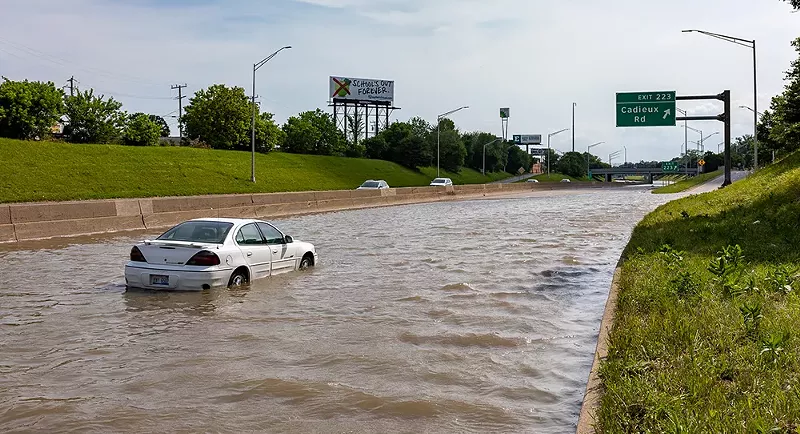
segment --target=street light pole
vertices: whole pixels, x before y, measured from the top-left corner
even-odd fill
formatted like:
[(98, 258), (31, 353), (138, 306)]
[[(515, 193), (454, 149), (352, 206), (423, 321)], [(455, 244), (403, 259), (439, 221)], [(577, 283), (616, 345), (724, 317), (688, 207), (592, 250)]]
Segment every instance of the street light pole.
[(693, 29), (691, 30), (683, 30), (684, 33), (696, 32), (719, 39), (749, 48), (752, 48), (753, 52), (753, 85), (754, 101), (753, 105), (754, 119), (753, 125), (754, 129), (754, 172), (758, 167), (758, 142), (757, 133), (758, 115), (757, 110), (758, 106), (757, 97), (757, 60), (756, 41), (739, 38), (700, 30)]
[(284, 46), (276, 51), (268, 57), (253, 65), (253, 77), (252, 100), (253, 109), (252, 122), (251, 151), (251, 182), (256, 183), (255, 174), (255, 122), (257, 113), (257, 109), (255, 101), (256, 75), (256, 71), (281, 51), (283, 50), (293, 48), (290, 46)]
[[(701, 140), (699, 142), (695, 142), (693, 141), (697, 146), (696, 150), (700, 151), (700, 147), (702, 142), (703, 133), (702, 130), (696, 129), (692, 127), (689, 127), (687, 126), (688, 129), (690, 129), (695, 132), (699, 133), (700, 135)], [(688, 149), (687, 147), (687, 151), (688, 153)]]
[[(569, 130), (570, 129), (563, 129), (552, 133), (549, 133), (547, 139), (548, 150), (547, 157), (547, 173), (549, 176), (550, 172), (550, 158), (551, 154), (550, 149), (550, 138), (556, 135)], [(573, 145), (574, 147), (574, 143), (573, 141)]]
[(701, 149), (703, 153), (705, 152), (704, 147), (704, 142), (709, 138), (715, 135), (719, 134), (719, 132), (716, 132), (702, 138), (701, 139)]
[(456, 109), (452, 110), (445, 113), (437, 116), (437, 177), (441, 176), (440, 175), (440, 124), (442, 119), (449, 115), (464, 109), (468, 109), (468, 106), (463, 106)]
[(606, 143), (604, 142), (598, 142), (596, 143), (588, 146), (587, 149), (587, 176), (589, 176), (590, 172), (590, 149), (601, 144)]
[(572, 135), (572, 152), (575, 152), (575, 108), (577, 104), (577, 103), (573, 102), (572, 113), (572, 129), (571, 127)]
[[(763, 116), (763, 113), (759, 112), (752, 108), (747, 106), (743, 105), (739, 107), (745, 109), (749, 110), (755, 114), (753, 115), (759, 116)], [(772, 163), (776, 162), (775, 161), (775, 151), (773, 148), (772, 153)], [(754, 140), (756, 140), (757, 139), (754, 134)]]
[(624, 160), (625, 160), (623, 164), (623, 165), (627, 164), (627, 150), (626, 146), (623, 146), (624, 150)]
[(502, 140), (502, 138), (494, 138), (496, 139), (492, 141), (483, 145), (483, 156), (482, 173), (485, 177), (485, 150), (486, 146), (490, 145), (500, 140)]

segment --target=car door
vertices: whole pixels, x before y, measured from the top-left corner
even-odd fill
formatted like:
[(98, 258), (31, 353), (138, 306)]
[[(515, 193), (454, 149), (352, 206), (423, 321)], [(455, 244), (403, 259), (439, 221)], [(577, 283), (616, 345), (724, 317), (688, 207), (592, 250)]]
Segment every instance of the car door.
[(296, 246), (291, 243), (286, 243), (284, 234), (270, 224), (265, 222), (258, 222), (258, 226), (266, 240), (267, 244), (271, 250), (273, 260), (272, 271), (273, 274), (291, 271), (294, 270), (296, 263)]
[(235, 236), (235, 240), (245, 259), (251, 270), (251, 281), (255, 279), (266, 277), (271, 274), (271, 267), (272, 253), (270, 248), (255, 223), (251, 223), (241, 227)]

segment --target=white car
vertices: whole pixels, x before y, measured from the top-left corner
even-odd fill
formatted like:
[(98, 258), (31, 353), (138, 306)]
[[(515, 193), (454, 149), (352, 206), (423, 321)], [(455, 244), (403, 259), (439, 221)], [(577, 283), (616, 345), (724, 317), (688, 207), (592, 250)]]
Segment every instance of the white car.
[(366, 180), (362, 185), (357, 188), (357, 190), (372, 189), (388, 189), (389, 187), (385, 180)]
[(433, 186), (452, 186), (453, 184), (451, 179), (449, 178), (436, 178), (428, 185)]
[(192, 291), (206, 290), (215, 287), (231, 287), (243, 285), (260, 278), (314, 266), (318, 258), (314, 245), (292, 239), (268, 222), (250, 219), (209, 218), (189, 220), (173, 227), (154, 240), (146, 240), (133, 246), (130, 253), (130, 260), (125, 266), (126, 286), (134, 288)]
[(530, 178), (529, 180), (528, 178), (526, 182), (532, 183), (536, 183), (540, 182), (536, 179)]

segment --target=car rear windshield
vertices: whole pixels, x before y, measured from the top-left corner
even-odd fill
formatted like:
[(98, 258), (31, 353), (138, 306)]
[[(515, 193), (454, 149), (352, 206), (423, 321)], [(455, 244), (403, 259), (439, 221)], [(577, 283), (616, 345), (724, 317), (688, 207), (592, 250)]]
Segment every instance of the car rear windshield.
[(441, 178), (437, 178), (435, 179), (434, 179), (433, 183), (445, 183), (446, 181), (446, 180)]
[(233, 223), (209, 221), (191, 221), (182, 223), (172, 228), (157, 238), (158, 240), (196, 242), (219, 244), (224, 243), (225, 238), (233, 226)]
[(374, 181), (363, 182), (362, 187), (364, 187), (375, 188), (379, 186), (379, 183)]

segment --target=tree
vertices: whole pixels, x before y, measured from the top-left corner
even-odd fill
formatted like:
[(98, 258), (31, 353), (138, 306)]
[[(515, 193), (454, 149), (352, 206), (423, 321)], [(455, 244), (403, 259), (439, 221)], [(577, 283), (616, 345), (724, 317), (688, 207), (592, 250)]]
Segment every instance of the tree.
[(800, 10), (800, 0), (782, 0), (788, 3), (795, 9)]
[(74, 96), (66, 97), (65, 106), (65, 111), (69, 124), (64, 130), (72, 143), (110, 143), (119, 139), (121, 131), (124, 126), (126, 114), (120, 111), (122, 104), (110, 97), (106, 100), (103, 96), (95, 96), (92, 89), (85, 91), (79, 92)]
[(460, 134), (454, 129), (447, 128), (441, 131), (439, 140), (440, 164), (441, 168), (453, 172), (459, 172), (464, 163), (467, 152), (466, 148), (461, 140)]
[(332, 116), (319, 109), (313, 111), (307, 111), (289, 118), (283, 128), (286, 138), (282, 149), (287, 152), (307, 154), (344, 156), (347, 152), (347, 142), (343, 133), (339, 131)]
[(160, 129), (160, 137), (169, 137), (171, 131), (169, 126), (163, 117), (156, 115), (149, 115), (150, 120), (154, 122), (159, 125)]
[(465, 166), (472, 168), (479, 171), (483, 169), (484, 157), (484, 145), (487, 145), (485, 151), (485, 165), (487, 173), (502, 170), (506, 164), (508, 159), (508, 154), (505, 150), (505, 145), (493, 134), (482, 132), (475, 132), (465, 134), (461, 137), (467, 151), (465, 159)]
[(581, 153), (577, 152), (567, 152), (559, 159), (558, 166), (558, 172), (575, 178), (581, 178), (587, 176), (586, 158)]
[(63, 92), (51, 82), (30, 82), (26, 80), (21, 82), (4, 79), (4, 83), (0, 83), (0, 136), (5, 137), (30, 140), (36, 138), (43, 138), (50, 134), (51, 129), (59, 120), (64, 111)]
[(424, 144), (424, 148), (422, 158), (428, 163), (423, 163), (424, 165), (435, 166), (436, 162), (435, 160), (436, 156), (435, 128), (427, 121), (420, 117), (413, 117), (408, 122), (411, 126), (413, 135), (422, 139)]
[(189, 101), (181, 120), (185, 128), (186, 137), (190, 139), (198, 139), (215, 149), (251, 150), (251, 138), (253, 109), (252, 102), (248, 100), (243, 87), (228, 87), (217, 84), (197, 92)]
[(532, 157), (523, 150), (518, 145), (510, 145), (508, 152), (508, 161), (506, 170), (510, 173), (516, 173), (521, 167), (526, 172), (531, 171), (532, 161)]
[(161, 135), (162, 129), (160, 125), (153, 121), (151, 117), (142, 113), (138, 113), (131, 116), (128, 120), (123, 131), (122, 138), (123, 144), (131, 146), (151, 146), (158, 145), (159, 139)]
[(347, 130), (345, 135), (348, 142), (349, 143), (357, 146), (360, 140), (364, 135), (365, 131), (365, 126), (364, 117), (362, 113), (357, 110), (353, 115), (347, 115)]
[(791, 42), (798, 54), (798, 58), (791, 63), (791, 69), (787, 71), (785, 79), (788, 81), (782, 94), (773, 98), (771, 106), (772, 114), (769, 120), (772, 122), (769, 132), (769, 139), (775, 142), (776, 146), (787, 151), (792, 151), (800, 148), (800, 37)]
[(556, 170), (558, 166), (559, 156), (555, 150), (551, 148), (546, 153), (545, 157), (543, 161), (543, 166), (545, 170), (547, 170), (548, 164), (549, 159), (549, 166), (551, 170)]
[(274, 122), (272, 113), (262, 112), (256, 119), (255, 148), (256, 152), (265, 153), (272, 151), (277, 147), (282, 146), (285, 141), (286, 135), (282, 129)]
[(425, 165), (426, 162), (424, 156), (425, 144), (423, 139), (415, 134), (411, 124), (404, 122), (395, 122), (379, 134), (386, 143), (386, 147), (383, 153), (383, 158), (409, 168), (413, 169)]
[(385, 139), (385, 130), (375, 136), (364, 140), (361, 144), (365, 148), (364, 157), (371, 159), (384, 159), (388, 160), (388, 145)]

